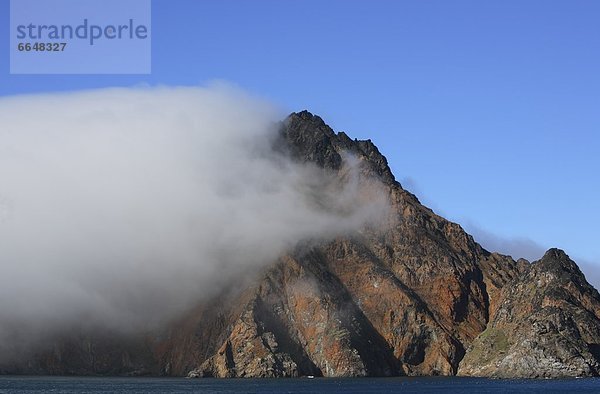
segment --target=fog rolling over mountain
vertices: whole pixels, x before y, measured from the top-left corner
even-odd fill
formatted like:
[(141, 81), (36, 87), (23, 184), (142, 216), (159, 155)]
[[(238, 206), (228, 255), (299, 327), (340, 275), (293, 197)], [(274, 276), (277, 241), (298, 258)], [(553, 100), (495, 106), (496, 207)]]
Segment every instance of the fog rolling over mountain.
[(326, 239), (352, 232), (388, 214), (389, 206), (382, 190), (373, 181), (367, 193), (358, 193), (356, 159), (349, 155), (343, 162), (348, 182), (341, 184), (336, 173), (324, 171), (313, 164), (293, 161), (272, 149), (277, 123), (282, 118), (272, 106), (225, 85), (207, 88), (110, 89), (90, 92), (17, 97), (0, 100), (0, 203), (3, 209), (0, 224), (0, 359), (21, 351), (33, 341), (45, 343), (49, 337), (75, 326), (128, 333), (150, 331), (194, 305), (199, 300), (219, 289), (229, 276), (241, 277), (267, 264), (300, 241), (313, 238)]
[[(565, 253), (555, 248), (533, 263), (486, 251), (458, 225), (436, 215), (396, 181), (385, 159), (371, 141), (352, 140), (344, 132), (335, 133), (321, 118), (303, 110), (277, 123), (278, 113), (265, 104), (223, 87), (210, 89), (113, 90), (48, 97), (11, 99), (0, 103), (2, 178), (8, 180), (0, 192), (6, 210), (0, 231), (7, 276), (2, 278), (0, 313), (2, 355), (1, 372), (22, 373), (243, 377), (448, 375), (518, 377), (597, 376), (600, 370), (600, 296)], [(48, 115), (46, 122), (21, 115), (31, 108)]]

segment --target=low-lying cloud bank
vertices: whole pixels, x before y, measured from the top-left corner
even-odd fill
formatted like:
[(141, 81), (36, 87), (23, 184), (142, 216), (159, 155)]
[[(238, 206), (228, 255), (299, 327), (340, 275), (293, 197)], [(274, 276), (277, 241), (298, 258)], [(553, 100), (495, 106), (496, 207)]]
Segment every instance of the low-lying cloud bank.
[(87, 92), (13, 97), (0, 100), (0, 353), (15, 341), (15, 332), (35, 337), (77, 322), (125, 331), (152, 328), (190, 306), (196, 299), (212, 292), (227, 277), (263, 266), (302, 240), (332, 237), (359, 230), (367, 221), (381, 216), (388, 209), (384, 198), (363, 198), (352, 181), (341, 191), (326, 187), (335, 181), (314, 168), (289, 161), (270, 150), (275, 124), (283, 116), (267, 103), (225, 86), (205, 88), (163, 88), (111, 89)]

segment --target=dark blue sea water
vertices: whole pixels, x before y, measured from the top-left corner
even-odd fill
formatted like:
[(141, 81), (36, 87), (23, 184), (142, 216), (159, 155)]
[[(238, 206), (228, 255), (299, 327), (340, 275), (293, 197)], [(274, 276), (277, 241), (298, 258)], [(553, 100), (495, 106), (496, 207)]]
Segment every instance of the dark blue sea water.
[(600, 378), (556, 380), (494, 380), (474, 378), (371, 378), (349, 379), (318, 378), (312, 379), (194, 379), (172, 378), (93, 378), (71, 377), (30, 377), (0, 376), (0, 393), (144, 393), (321, 393), (488, 393), (513, 393), (517, 392), (536, 393), (600, 393)]

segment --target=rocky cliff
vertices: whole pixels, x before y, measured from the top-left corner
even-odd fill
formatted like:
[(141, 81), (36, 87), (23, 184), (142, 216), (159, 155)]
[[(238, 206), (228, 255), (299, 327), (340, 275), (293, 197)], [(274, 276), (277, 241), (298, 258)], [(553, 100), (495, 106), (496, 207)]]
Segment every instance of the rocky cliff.
[(114, 361), (112, 370), (104, 363), (72, 367), (74, 354), (83, 359), (87, 348), (76, 344), (58, 346), (21, 364), (19, 372), (114, 374), (139, 373), (199, 377), (243, 377), (330, 376), (464, 375), (514, 377), (598, 376), (600, 360), (600, 296), (562, 251), (552, 250), (534, 264), (484, 250), (459, 225), (446, 220), (424, 206), (395, 180), (386, 160), (371, 141), (352, 140), (343, 132), (336, 133), (319, 118), (305, 111), (292, 114), (281, 124), (275, 148), (299, 161), (308, 162), (336, 174), (342, 182), (348, 174), (344, 157), (352, 155), (360, 167), (359, 183), (368, 192), (370, 179), (378, 179), (391, 207), (386, 223), (377, 227), (367, 226), (361, 231), (337, 239), (307, 241), (269, 265), (246, 286), (234, 285), (211, 299), (203, 301), (161, 333), (137, 339), (138, 347), (106, 348), (104, 339), (93, 339), (96, 359)]
[(459, 375), (480, 376), (538, 378), (553, 378), (579, 376), (598, 376), (600, 369), (600, 297), (596, 289), (590, 286), (577, 266), (562, 250), (552, 249), (547, 252), (542, 259), (528, 266), (521, 276), (504, 287), (500, 293), (497, 310), (492, 314), (486, 330), (479, 335), (469, 349), (459, 369)]

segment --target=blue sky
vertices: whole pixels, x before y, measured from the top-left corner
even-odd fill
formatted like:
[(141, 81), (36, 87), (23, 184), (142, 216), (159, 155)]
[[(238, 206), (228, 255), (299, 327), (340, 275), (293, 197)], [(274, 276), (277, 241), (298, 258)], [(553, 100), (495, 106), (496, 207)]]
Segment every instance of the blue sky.
[[(334, 129), (345, 131), (354, 138), (371, 138), (387, 157), (397, 178), (435, 210), (478, 234), (487, 232), (507, 244), (514, 241), (544, 248), (555, 246), (565, 249), (572, 257), (600, 264), (600, 176), (600, 1), (556, 1), (458, 1), (454, 0), (402, 1), (309, 1), (153, 0), (152, 75), (9, 75), (8, 28), (0, 29), (0, 87), (0, 95), (144, 84), (195, 85), (218, 79), (230, 81), (291, 111), (307, 109), (322, 116)], [(0, 0), (0, 24), (8, 27), (8, 0)]]

